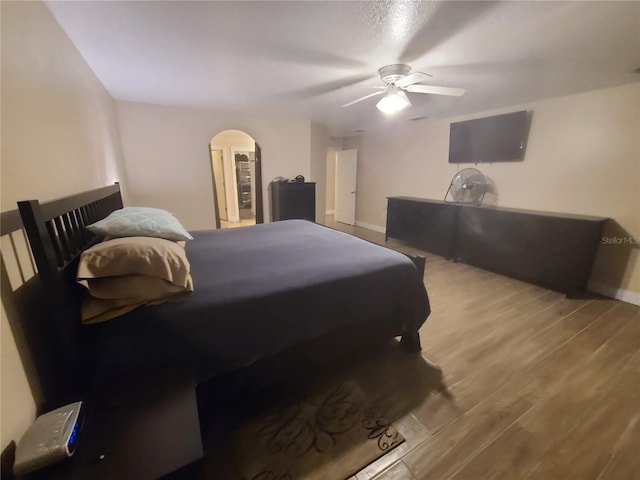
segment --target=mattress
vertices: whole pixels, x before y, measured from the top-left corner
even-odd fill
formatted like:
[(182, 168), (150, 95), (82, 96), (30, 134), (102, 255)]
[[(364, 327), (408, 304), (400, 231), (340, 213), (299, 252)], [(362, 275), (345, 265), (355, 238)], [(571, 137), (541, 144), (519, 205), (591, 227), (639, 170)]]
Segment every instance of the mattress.
[(430, 313), (429, 300), (422, 280), (411, 260), (402, 254), (326, 227), (302, 220), (291, 220), (247, 227), (191, 232), (194, 238), (186, 245), (195, 291), (183, 302), (143, 307), (104, 323), (84, 326), (87, 347), (85, 356), (97, 375), (110, 375), (171, 365), (189, 368), (199, 381), (236, 369), (295, 344), (347, 326), (367, 326), (375, 322), (396, 336), (417, 331)]

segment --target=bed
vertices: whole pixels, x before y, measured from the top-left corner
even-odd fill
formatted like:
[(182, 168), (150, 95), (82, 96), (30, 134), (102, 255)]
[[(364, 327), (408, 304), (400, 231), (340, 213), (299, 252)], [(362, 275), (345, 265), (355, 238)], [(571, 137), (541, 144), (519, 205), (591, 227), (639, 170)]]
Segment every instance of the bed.
[(191, 232), (194, 238), (185, 246), (195, 290), (187, 299), (181, 302), (142, 307), (109, 321), (92, 325), (81, 325), (79, 319), (80, 292), (74, 277), (78, 256), (83, 250), (101, 240), (83, 228), (123, 206), (118, 184), (42, 204), (35, 200), (19, 203), (19, 209), (51, 313), (46, 322), (55, 322), (57, 333), (51, 340), (61, 345), (56, 359), (65, 378), (72, 370), (82, 377), (105, 377), (171, 366), (188, 370), (198, 382), (242, 367), (294, 345), (337, 331), (362, 332), (373, 329), (383, 331), (388, 337), (401, 336), (403, 345), (410, 351), (420, 350), (418, 330), (431, 312), (421, 275), (411, 259), (402, 254), (311, 222), (295, 220), (232, 229)]

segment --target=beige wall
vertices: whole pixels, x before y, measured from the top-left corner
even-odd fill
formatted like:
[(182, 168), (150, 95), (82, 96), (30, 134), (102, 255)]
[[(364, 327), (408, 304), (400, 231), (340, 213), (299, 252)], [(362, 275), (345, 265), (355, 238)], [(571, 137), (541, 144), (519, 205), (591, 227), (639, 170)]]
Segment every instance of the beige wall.
[(310, 175), (307, 181), (316, 182), (316, 221), (322, 223), (325, 219), (326, 207), (325, 209), (327, 188), (327, 173), (326, 156), (331, 144), (331, 139), (326, 128), (322, 125), (312, 122), (310, 136)]
[(1, 386), (1, 415), (0, 419), (1, 429), (1, 448), (4, 449), (12, 440), (17, 441), (35, 417), (36, 405), (9, 325), (3, 305), (0, 305), (1, 311), (1, 328), (0, 332), (1, 338), (0, 352), (1, 358), (0, 364)]
[(215, 227), (212, 180), (209, 153), (209, 144), (215, 134), (228, 129), (235, 129), (247, 132), (260, 145), (262, 152), (262, 172), (265, 222), (270, 219), (269, 199), (267, 190), (268, 182), (276, 176), (292, 178), (299, 174), (310, 177), (310, 122), (301, 118), (255, 113), (230, 113), (151, 105), (127, 102), (117, 102), (118, 116), (126, 164), (127, 177), (131, 193), (127, 200), (129, 205), (147, 205), (172, 211), (188, 229), (203, 229)]
[[(449, 123), (453, 121), (522, 109), (534, 111), (526, 157), (523, 162), (484, 164), (477, 167), (495, 183), (498, 195), (494, 202), (499, 206), (612, 217), (620, 226), (618, 233), (640, 238), (640, 83), (639, 83), (531, 103), (466, 117), (395, 124), (390, 121), (388, 130), (346, 139), (344, 148), (359, 148), (357, 221), (380, 226), (385, 226), (387, 196), (404, 195), (436, 199), (442, 199), (457, 167), (448, 163)], [(603, 245), (599, 250), (590, 283), (594, 290), (636, 302), (640, 291), (640, 261), (637, 248)]]
[[(33, 198), (45, 200), (121, 181), (126, 192), (126, 183), (122, 173), (122, 156), (114, 102), (44, 5), (39, 2), (1, 2), (1, 60), (2, 74), (1, 137), (1, 210), (6, 211), (16, 208), (16, 201)], [(1, 444), (3, 449), (12, 439), (16, 441), (35, 416), (35, 401), (29, 389), (3, 305), (2, 312)]]
[(2, 2), (2, 188), (1, 199), (3, 211), (15, 208), (15, 201), (27, 198), (47, 199), (77, 191), (104, 185), (122, 179), (121, 172), (122, 157), (119, 134), (114, 115), (114, 102), (43, 4), (39, 2)]

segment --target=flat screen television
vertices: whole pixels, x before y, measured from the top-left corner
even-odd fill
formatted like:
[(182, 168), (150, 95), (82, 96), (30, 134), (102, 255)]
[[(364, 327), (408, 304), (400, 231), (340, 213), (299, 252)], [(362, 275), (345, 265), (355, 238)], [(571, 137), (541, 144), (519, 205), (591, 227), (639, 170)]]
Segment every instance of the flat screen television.
[(449, 163), (484, 163), (522, 161), (524, 157), (529, 133), (530, 119), (527, 111), (519, 111), (511, 113), (459, 122), (451, 123), (450, 128)]

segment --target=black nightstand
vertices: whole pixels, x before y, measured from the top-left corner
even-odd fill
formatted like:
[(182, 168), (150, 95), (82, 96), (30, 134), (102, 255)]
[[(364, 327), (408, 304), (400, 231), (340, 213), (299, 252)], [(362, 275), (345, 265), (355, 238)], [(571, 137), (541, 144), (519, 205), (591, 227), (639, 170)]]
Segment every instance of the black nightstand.
[(276, 221), (292, 219), (306, 219), (315, 222), (315, 182), (273, 182), (269, 185), (271, 201), (271, 220)]
[(20, 478), (26, 480), (113, 480), (132, 480), (155, 479), (173, 472), (202, 458), (203, 454), (194, 382), (170, 375), (160, 378), (144, 379), (129, 387), (115, 391), (106, 391), (101, 399), (97, 393), (86, 400), (87, 416), (79, 438), (78, 447), (73, 457), (53, 466)]

